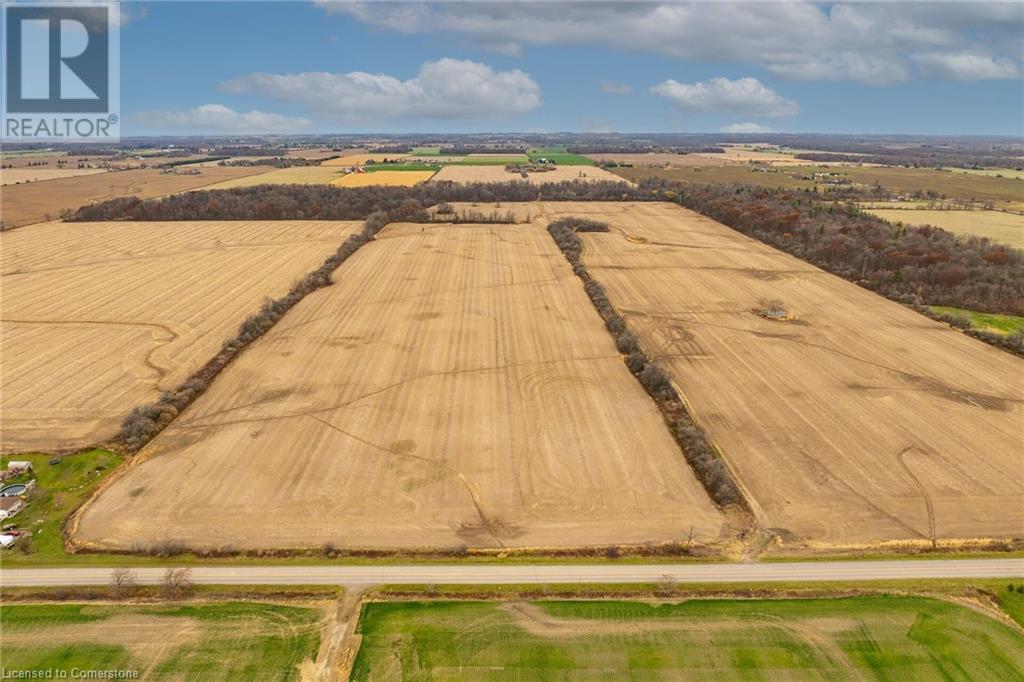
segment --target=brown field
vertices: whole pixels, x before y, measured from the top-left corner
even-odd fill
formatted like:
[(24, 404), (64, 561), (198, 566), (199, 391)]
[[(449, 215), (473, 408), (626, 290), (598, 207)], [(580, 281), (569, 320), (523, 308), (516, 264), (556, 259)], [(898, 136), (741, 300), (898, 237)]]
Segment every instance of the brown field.
[(559, 166), (549, 172), (529, 173), (529, 180), (524, 180), (519, 174), (506, 171), (504, 166), (496, 165), (445, 166), (433, 177), (432, 181), (450, 180), (458, 183), (527, 181), (536, 184), (541, 184), (571, 180), (600, 181), (604, 180), (621, 181), (623, 179), (600, 168), (592, 166)]
[(376, 185), (399, 186), (412, 186), (427, 181), (434, 175), (434, 171), (378, 171), (363, 173), (349, 173), (330, 183), (336, 186), (349, 187), (358, 187)]
[(200, 174), (164, 173), (156, 169), (141, 169), (57, 179), (41, 183), (29, 183), (3, 187), (0, 191), (0, 222), (6, 227), (14, 227), (57, 218), (62, 210), (73, 210), (85, 205), (114, 198), (134, 195), (145, 199), (196, 189), (232, 178), (244, 177), (266, 172), (267, 167), (216, 167), (204, 168)]
[(393, 224), (348, 260), (335, 276), (337, 284), (309, 295), (222, 374), (210, 388), (75, 517), (75, 542), (119, 549), (173, 538), (193, 547), (281, 548), (333, 546), (351, 548), (555, 547), (684, 539), (692, 527), (696, 538), (714, 541), (723, 530), (723, 519), (692, 475), (655, 406), (626, 368), (577, 279), (542, 225), (448, 225)]
[(869, 209), (868, 212), (891, 222), (900, 222), (910, 225), (929, 225), (942, 228), (958, 234), (983, 236), (1019, 248), (1024, 248), (1024, 215), (991, 210), (934, 210), (912, 209)]
[(236, 178), (205, 187), (202, 189), (215, 190), (253, 186), (263, 184), (330, 184), (344, 175), (342, 169), (325, 165), (318, 166), (300, 166), (278, 169), (270, 169), (266, 166), (262, 167), (262, 174)]
[[(613, 224), (610, 234), (585, 233), (584, 260), (592, 274), (604, 284), (649, 353), (661, 361), (751, 497), (759, 522), (787, 537), (838, 545), (900, 540), (1018, 536), (1024, 534), (1024, 482), (1021, 477), (1024, 397), (1020, 381), (1024, 360), (973, 339), (688, 210), (669, 204), (547, 204), (549, 216), (590, 214)], [(765, 320), (751, 311), (774, 298), (796, 317), (788, 322)]]
[(97, 174), (106, 172), (106, 169), (78, 169), (77, 167), (65, 168), (31, 167), (33, 168), (17, 168), (0, 170), (0, 185), (4, 186), (32, 182), (36, 182), (68, 177), (72, 177)]
[(328, 159), (321, 163), (321, 167), (355, 166), (362, 165), (373, 161), (380, 162), (386, 158), (392, 160), (397, 158), (402, 159), (408, 156), (405, 154), (397, 154), (393, 153), (389, 154), (383, 153), (372, 154), (366, 153), (347, 153), (334, 159)]
[(295, 280), (317, 267), (358, 225), (345, 222), (246, 222), (66, 223), (52, 222), (0, 234), (3, 338), (0, 407), (0, 451), (51, 450), (92, 446), (115, 435), (126, 413), (137, 405), (157, 399), (160, 391), (174, 387), (215, 354), (222, 344), (266, 297), (282, 296)]
[(707, 154), (700, 155), (694, 154), (647, 153), (605, 153), (601, 154), (586, 154), (587, 157), (599, 163), (609, 162), (629, 164), (638, 167), (680, 167), (726, 165), (725, 155)]
[(359, 150), (354, 150), (336, 151), (330, 147), (317, 147), (315, 148), (293, 148), (286, 151), (285, 156), (291, 158), (302, 158), (310, 160), (318, 160), (353, 152)]

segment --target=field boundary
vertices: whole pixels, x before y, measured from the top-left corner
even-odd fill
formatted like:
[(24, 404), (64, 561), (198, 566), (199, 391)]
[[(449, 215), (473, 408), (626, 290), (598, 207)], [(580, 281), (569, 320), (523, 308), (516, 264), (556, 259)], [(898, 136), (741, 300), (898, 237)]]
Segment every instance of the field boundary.
[(759, 524), (755, 514), (755, 507), (724, 459), (708, 438), (705, 431), (696, 423), (666, 372), (646, 354), (625, 320), (613, 307), (602, 285), (589, 273), (581, 258), (583, 243), (576, 233), (581, 231), (608, 232), (607, 224), (580, 218), (565, 218), (549, 224), (548, 231), (582, 283), (587, 294), (624, 359), (629, 370), (656, 404), (664, 420), (695, 476), (714, 503), (724, 510), (734, 509), (742, 513), (748, 531), (756, 530)]

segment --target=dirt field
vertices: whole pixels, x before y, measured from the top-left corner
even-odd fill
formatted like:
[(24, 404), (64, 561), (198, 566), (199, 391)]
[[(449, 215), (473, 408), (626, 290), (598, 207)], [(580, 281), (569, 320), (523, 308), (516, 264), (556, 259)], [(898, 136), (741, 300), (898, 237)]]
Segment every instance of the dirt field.
[(376, 171), (364, 173), (352, 173), (335, 180), (331, 184), (344, 187), (358, 187), (376, 185), (399, 186), (412, 186), (428, 180), (434, 175), (434, 171)]
[(689, 154), (653, 153), (642, 154), (628, 153), (604, 153), (602, 154), (586, 154), (587, 157), (599, 163), (608, 162), (627, 164), (638, 167), (680, 167), (722, 165), (727, 163), (722, 155), (707, 154), (703, 155)]
[(551, 171), (529, 174), (529, 179), (525, 180), (517, 173), (512, 173), (505, 170), (504, 166), (496, 165), (479, 165), (475, 166), (444, 166), (431, 181), (442, 181), (449, 180), (458, 183), (526, 181), (536, 184), (541, 184), (571, 180), (600, 181), (604, 180), (623, 181), (623, 179), (604, 170), (593, 166), (560, 166)]
[(30, 182), (36, 182), (67, 177), (74, 177), (86, 175), (93, 175), (106, 172), (106, 169), (96, 169), (60, 168), (36, 167), (32, 168), (0, 169), (0, 186), (12, 185)]
[(112, 172), (51, 180), (44, 183), (29, 183), (4, 187), (0, 192), (0, 221), (6, 227), (19, 226), (57, 218), (63, 209), (75, 209), (88, 204), (113, 198), (136, 195), (142, 198), (151, 198), (195, 189), (231, 178), (237, 178), (266, 172), (266, 167), (218, 167), (204, 168), (199, 175), (180, 173), (165, 173), (155, 169), (146, 169)]
[(869, 212), (891, 222), (902, 222), (909, 225), (932, 225), (958, 234), (982, 236), (1020, 248), (1024, 248), (1024, 215), (991, 210), (971, 210), (967, 211), (907, 209), (870, 209)]
[(268, 167), (263, 167), (264, 171), (261, 175), (235, 178), (202, 188), (204, 189), (225, 189), (237, 187), (246, 187), (263, 184), (330, 184), (344, 175), (341, 168), (324, 165), (319, 166), (301, 166), (278, 169), (271, 169), (267, 172)]
[(390, 225), (339, 269), (335, 285), (310, 295), (232, 365), (195, 403), (136, 458), (135, 463), (85, 507), (74, 532), (75, 541), (117, 549), (156, 543), (171, 537), (194, 547), (274, 548), (307, 547), (386, 548), (536, 546), (556, 547), (685, 539), (692, 526), (696, 538), (715, 540), (724, 522), (692, 475), (655, 406), (626, 368), (578, 281), (542, 225), (458, 226)]
[(358, 153), (346, 153), (334, 159), (325, 160), (321, 165), (323, 167), (342, 167), (364, 165), (369, 162), (375, 161), (379, 162), (386, 158), (390, 160), (397, 158), (401, 159), (407, 157), (407, 154), (399, 153), (380, 153), (372, 154), (362, 152)]
[(5, 452), (77, 448), (101, 442), (115, 434), (123, 418), (134, 406), (157, 399), (159, 391), (174, 387), (216, 353), (222, 343), (265, 298), (284, 294), (295, 280), (318, 266), (358, 224), (341, 222), (105, 223), (53, 223), (29, 226), (0, 235), (3, 339), (0, 405), (0, 448)]
[[(1024, 433), (1024, 392), (1019, 381), (1024, 362), (685, 209), (669, 204), (547, 204), (548, 215), (593, 215), (614, 225), (611, 234), (585, 233), (584, 260), (592, 274), (608, 288), (613, 302), (625, 315), (648, 351), (667, 367), (694, 412), (750, 494), (761, 523), (790, 538), (805, 538), (818, 543), (848, 544), (907, 539), (1020, 536), (1024, 530), (1024, 483), (1021, 478), (1021, 444)], [(765, 320), (751, 310), (775, 298), (797, 319), (787, 322)]]

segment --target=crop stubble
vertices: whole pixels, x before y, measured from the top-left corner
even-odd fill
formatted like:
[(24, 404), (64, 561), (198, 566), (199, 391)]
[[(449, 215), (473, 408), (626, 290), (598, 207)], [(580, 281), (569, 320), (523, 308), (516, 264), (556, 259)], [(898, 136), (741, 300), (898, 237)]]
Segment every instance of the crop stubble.
[(89, 504), (79, 519), (74, 538), (85, 545), (122, 548), (174, 539), (193, 547), (274, 548), (318, 547), (325, 543), (348, 548), (427, 548), (524, 546), (561, 547), (682, 539), (693, 529), (697, 539), (716, 539), (724, 522), (692, 475), (649, 398), (629, 374), (575, 276), (541, 225), (502, 226), (393, 224), (349, 259), (335, 275), (336, 284), (307, 297), (217, 379), (208, 391), (140, 454), (139, 461)]
[(248, 315), (256, 311), (265, 298), (283, 295), (293, 282), (317, 267), (359, 224), (352, 222), (167, 222), (45, 223), (0, 235), (2, 254), (2, 394), (0, 398), (0, 449), (6, 452), (79, 448), (112, 438), (126, 413), (137, 405), (154, 400), (162, 390), (170, 390), (210, 358)]
[[(1024, 394), (1020, 389), (1024, 362), (688, 210), (669, 204), (545, 204), (548, 216), (587, 215), (611, 222), (613, 232), (584, 234), (584, 261), (592, 275), (607, 287), (612, 303), (623, 313), (649, 353), (664, 365), (751, 497), (762, 524), (779, 530), (783, 537), (833, 544), (875, 543), (885, 541), (1020, 536), (1024, 530), (1024, 489), (1021, 482)], [(772, 299), (779, 301), (797, 319), (787, 322), (766, 320), (752, 311)]]

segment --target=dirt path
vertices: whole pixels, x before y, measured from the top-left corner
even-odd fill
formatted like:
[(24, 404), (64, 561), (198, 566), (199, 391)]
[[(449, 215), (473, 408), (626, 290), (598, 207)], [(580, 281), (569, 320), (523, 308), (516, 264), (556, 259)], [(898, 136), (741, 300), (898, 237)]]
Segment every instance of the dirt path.
[(361, 608), (363, 589), (359, 587), (346, 588), (344, 596), (329, 609), (324, 624), (321, 645), (316, 661), (311, 662), (300, 671), (302, 682), (332, 682), (336, 680), (348, 680), (362, 638), (355, 633)]

